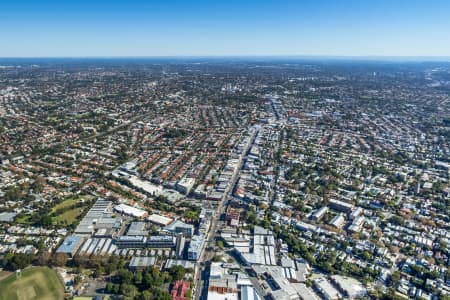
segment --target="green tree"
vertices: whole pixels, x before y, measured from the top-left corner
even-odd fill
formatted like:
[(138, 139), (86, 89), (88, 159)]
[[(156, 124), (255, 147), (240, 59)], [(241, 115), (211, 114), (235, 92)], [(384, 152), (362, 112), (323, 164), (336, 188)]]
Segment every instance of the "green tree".
[(186, 270), (181, 266), (175, 265), (177, 266), (172, 266), (169, 270), (169, 274), (172, 276), (173, 280), (182, 280), (184, 277), (186, 273)]
[(140, 270), (136, 272), (134, 276), (134, 282), (136, 285), (140, 285), (141, 284), (143, 280), (143, 276), (142, 271), (140, 271)]
[(12, 253), (7, 253), (4, 257), (2, 263), (5, 269), (12, 271), (15, 271), (19, 269), (23, 269), (29, 265), (31, 264), (34, 259), (34, 255), (29, 254), (17, 253), (16, 254)]
[(119, 272), (119, 277), (121, 278), (121, 282), (124, 284), (131, 284), (133, 280), (133, 273), (125, 269), (121, 269)]
[(391, 284), (391, 286), (395, 286), (400, 280), (401, 276), (401, 273), (398, 271), (394, 271), (391, 276), (390, 278)]
[(150, 291), (146, 290), (144, 290), (141, 294), (140, 299), (143, 300), (150, 300), (152, 299), (152, 295)]
[(170, 300), (172, 299), (170, 293), (167, 293), (169, 292), (163, 290), (159, 290), (156, 296), (155, 300)]
[(131, 298), (135, 297), (138, 293), (138, 291), (137, 287), (131, 284), (125, 284), (125, 283), (120, 286), (120, 290), (121, 294), (127, 297), (131, 297)]
[(65, 253), (57, 253), (53, 258), (53, 264), (59, 267), (65, 266), (68, 260), (68, 255)]

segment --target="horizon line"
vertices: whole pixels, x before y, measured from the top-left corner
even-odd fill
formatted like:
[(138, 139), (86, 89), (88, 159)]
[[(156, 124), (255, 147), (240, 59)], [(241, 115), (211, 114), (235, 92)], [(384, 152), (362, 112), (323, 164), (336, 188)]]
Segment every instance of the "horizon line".
[(145, 59), (228, 59), (297, 59), (312, 60), (316, 59), (327, 60), (347, 60), (362, 61), (367, 60), (371, 61), (404, 62), (450, 62), (450, 56), (437, 56), (431, 55), (427, 56), (407, 55), (156, 55), (142, 56), (138, 55), (134, 56), (99, 56), (94, 55), (90, 56), (0, 56), (0, 60), (19, 60), (34, 59), (38, 60), (43, 59), (84, 59), (88, 60), (93, 59)]

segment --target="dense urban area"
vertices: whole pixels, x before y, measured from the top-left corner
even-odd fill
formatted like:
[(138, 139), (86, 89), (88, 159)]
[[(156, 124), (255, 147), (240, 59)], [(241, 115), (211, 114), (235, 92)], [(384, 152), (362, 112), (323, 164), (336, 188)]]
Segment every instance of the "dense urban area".
[(25, 299), (39, 292), (31, 286), (7, 288), (8, 280), (38, 271), (52, 278), (40, 288), (52, 290), (56, 299), (258, 300), (373, 299), (450, 299), (450, 63), (437, 63), (280, 59), (271, 61), (217, 58), (184, 60), (146, 59), (5, 59), (0, 61), (0, 270), (0, 299)]

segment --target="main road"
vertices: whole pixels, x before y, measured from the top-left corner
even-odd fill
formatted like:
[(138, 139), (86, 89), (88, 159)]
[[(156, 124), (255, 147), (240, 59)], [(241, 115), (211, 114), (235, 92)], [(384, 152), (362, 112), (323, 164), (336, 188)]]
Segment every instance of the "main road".
[(253, 144), (256, 136), (259, 130), (254, 127), (250, 128), (251, 133), (250, 138), (239, 158), (238, 164), (220, 201), (219, 202), (211, 219), (211, 224), (205, 240), (204, 247), (201, 252), (200, 257), (197, 262), (195, 273), (195, 290), (193, 299), (195, 300), (206, 299), (207, 293), (207, 283), (209, 275), (209, 268), (211, 261), (214, 256), (214, 241), (217, 231), (217, 225), (221, 215), (223, 214), (229, 194), (233, 189), (235, 185), (242, 167), (244, 160), (250, 148)]

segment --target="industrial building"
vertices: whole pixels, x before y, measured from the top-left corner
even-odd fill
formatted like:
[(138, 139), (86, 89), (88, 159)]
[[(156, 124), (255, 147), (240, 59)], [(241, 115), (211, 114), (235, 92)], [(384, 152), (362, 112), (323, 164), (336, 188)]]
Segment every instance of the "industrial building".
[(313, 281), (314, 286), (321, 295), (323, 299), (328, 300), (337, 300), (342, 298), (342, 296), (336, 288), (325, 278), (318, 278)]
[(357, 280), (353, 278), (338, 275), (335, 275), (331, 276), (331, 281), (346, 298), (351, 299), (357, 299), (362, 298), (367, 295), (367, 291), (363, 284), (361, 283)]
[(170, 218), (156, 214), (152, 214), (146, 219), (150, 222), (155, 224), (159, 226), (166, 226), (170, 224), (173, 220), (174, 219)]
[(243, 300), (261, 300), (260, 296), (257, 293), (255, 289), (251, 286), (242, 286), (241, 289), (241, 295), (240, 299)]
[(79, 248), (82, 244), (84, 240), (82, 237), (78, 236), (73, 236), (73, 235), (65, 238), (65, 239), (58, 249), (57, 248), (56, 253), (65, 253), (72, 257), (75, 255)]
[(174, 259), (168, 259), (164, 267), (166, 268), (164, 269), (169, 269), (173, 266), (181, 266), (186, 269), (194, 269), (195, 267), (195, 262), (189, 261), (190, 260)]
[(128, 205), (124, 204), (120, 204), (114, 207), (115, 210), (120, 213), (138, 218), (143, 218), (147, 216), (148, 215), (147, 211)]
[(145, 222), (132, 222), (129, 226), (126, 236), (148, 236), (149, 232), (150, 231), (146, 230), (146, 226)]
[(241, 247), (235, 248), (235, 250), (242, 260), (248, 265), (256, 264), (265, 265), (276, 265), (276, 256), (275, 239), (271, 231), (263, 228), (259, 226), (254, 226), (253, 243), (253, 247)]
[(139, 257), (133, 256), (135, 257), (132, 257), (130, 262), (129, 264), (129, 268), (133, 271), (146, 268), (155, 264), (156, 260), (156, 258), (154, 257)]
[(100, 230), (101, 236), (107, 235), (111, 236), (120, 228), (122, 220), (121, 218), (112, 218), (112, 202), (99, 198), (80, 222), (76, 229), (75, 229), (74, 233), (78, 235), (84, 235), (89, 236), (93, 235), (96, 231)]

